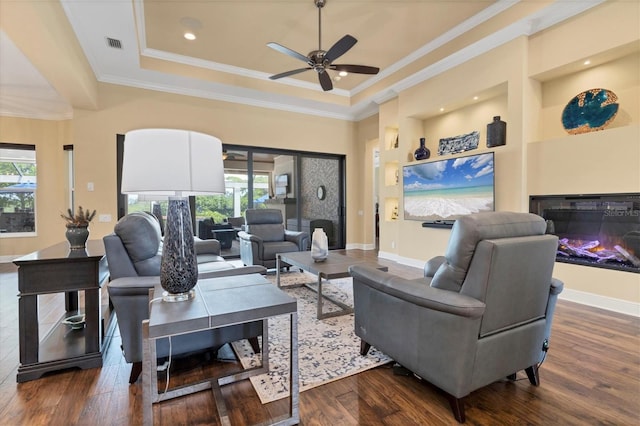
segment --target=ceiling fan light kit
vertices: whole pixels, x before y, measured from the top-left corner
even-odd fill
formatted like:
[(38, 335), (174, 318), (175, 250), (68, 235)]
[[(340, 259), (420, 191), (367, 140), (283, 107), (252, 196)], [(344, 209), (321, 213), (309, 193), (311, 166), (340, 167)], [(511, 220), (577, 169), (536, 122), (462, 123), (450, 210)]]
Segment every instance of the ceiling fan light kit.
[(274, 80), (304, 72), (313, 69), (318, 73), (319, 81), (321, 86), (324, 91), (328, 91), (333, 89), (333, 85), (327, 70), (331, 70), (362, 74), (369, 74), (374, 75), (379, 72), (379, 68), (370, 66), (345, 64), (333, 64), (333, 61), (343, 55), (357, 43), (357, 39), (348, 34), (339, 39), (328, 51), (322, 50), (321, 43), (321, 10), (326, 5), (326, 0), (314, 0), (314, 3), (318, 9), (318, 25), (319, 29), (318, 42), (318, 49), (312, 51), (306, 56), (299, 53), (277, 43), (273, 42), (268, 43), (267, 46), (277, 51), (304, 62), (309, 66), (302, 68), (296, 69), (270, 76), (269, 79)]

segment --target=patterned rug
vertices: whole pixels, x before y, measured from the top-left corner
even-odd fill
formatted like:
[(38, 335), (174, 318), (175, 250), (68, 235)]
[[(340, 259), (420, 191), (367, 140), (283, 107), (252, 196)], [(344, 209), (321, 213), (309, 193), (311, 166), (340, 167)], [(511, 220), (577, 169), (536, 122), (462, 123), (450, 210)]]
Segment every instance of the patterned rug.
[[(353, 314), (318, 320), (316, 316), (317, 294), (306, 287), (285, 288), (294, 284), (315, 282), (317, 278), (313, 274), (294, 272), (282, 274), (281, 279), (284, 290), (298, 300), (298, 331), (300, 392), (391, 362), (390, 358), (372, 347), (365, 358), (359, 354), (360, 340), (354, 333)], [(289, 339), (288, 335), (289, 317), (277, 317), (269, 321), (270, 372), (249, 378), (263, 404), (287, 397), (289, 386)], [(323, 282), (323, 292), (348, 305), (353, 306), (351, 277)], [(255, 355), (248, 342), (244, 340), (233, 343), (234, 350), (245, 368), (260, 365), (260, 357)], [(324, 313), (340, 309), (325, 300), (323, 307)], [(275, 276), (269, 274), (266, 278), (275, 283)]]

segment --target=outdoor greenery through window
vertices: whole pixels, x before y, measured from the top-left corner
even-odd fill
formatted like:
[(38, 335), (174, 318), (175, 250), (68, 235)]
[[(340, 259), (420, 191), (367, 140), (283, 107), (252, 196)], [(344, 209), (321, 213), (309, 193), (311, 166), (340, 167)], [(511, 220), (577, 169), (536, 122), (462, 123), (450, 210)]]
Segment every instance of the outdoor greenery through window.
[(27, 145), (0, 143), (0, 233), (4, 236), (35, 232), (35, 199), (37, 180), (36, 156), (35, 145)]
[[(225, 185), (226, 191), (224, 195), (197, 196), (195, 213), (196, 221), (206, 218), (213, 218), (215, 223), (222, 223), (226, 218), (242, 216), (249, 205), (248, 190), (248, 182), (246, 174), (225, 174)], [(127, 210), (129, 213), (139, 211), (152, 212), (153, 204), (158, 202), (164, 219), (166, 219), (168, 201), (166, 198), (142, 195), (129, 194)], [(264, 201), (269, 198), (269, 176), (266, 174), (254, 175), (253, 208), (265, 208)]]

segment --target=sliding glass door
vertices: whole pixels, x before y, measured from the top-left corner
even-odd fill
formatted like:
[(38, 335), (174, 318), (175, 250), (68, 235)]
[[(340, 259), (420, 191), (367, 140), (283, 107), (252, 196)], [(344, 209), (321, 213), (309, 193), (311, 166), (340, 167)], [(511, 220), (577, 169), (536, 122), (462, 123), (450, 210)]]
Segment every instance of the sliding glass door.
[[(224, 144), (223, 149), (223, 159), (225, 175), (225, 194), (191, 197), (191, 203), (195, 234), (204, 239), (215, 238), (222, 241), (224, 257), (239, 257), (238, 242), (230, 228), (236, 233), (241, 229), (246, 208), (269, 208), (281, 210), (285, 227), (292, 230), (303, 230), (311, 235), (315, 227), (322, 227), (329, 237), (330, 249), (344, 249), (346, 240), (345, 219), (345, 156), (265, 148), (258, 148)], [(163, 199), (121, 194), (118, 189), (118, 218), (132, 211), (152, 211), (162, 222), (165, 218), (167, 201)], [(117, 188), (121, 186), (122, 156), (124, 145), (124, 135), (118, 135), (117, 142)]]

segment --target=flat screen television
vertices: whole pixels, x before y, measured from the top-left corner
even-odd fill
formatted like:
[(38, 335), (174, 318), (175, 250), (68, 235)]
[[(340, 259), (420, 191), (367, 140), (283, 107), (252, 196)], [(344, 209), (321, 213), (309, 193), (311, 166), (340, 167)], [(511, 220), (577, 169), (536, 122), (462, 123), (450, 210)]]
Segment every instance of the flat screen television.
[(493, 211), (495, 207), (494, 174), (494, 152), (478, 154), (403, 166), (403, 185), (404, 219), (424, 221), (426, 227), (429, 223), (442, 224), (451, 226), (456, 219), (467, 214), (485, 211)]
[(287, 197), (288, 189), (289, 178), (288, 174), (282, 174), (276, 176), (275, 181), (275, 194), (277, 198)]
[(275, 185), (277, 187), (287, 187), (288, 185), (288, 174), (282, 174), (276, 176)]

